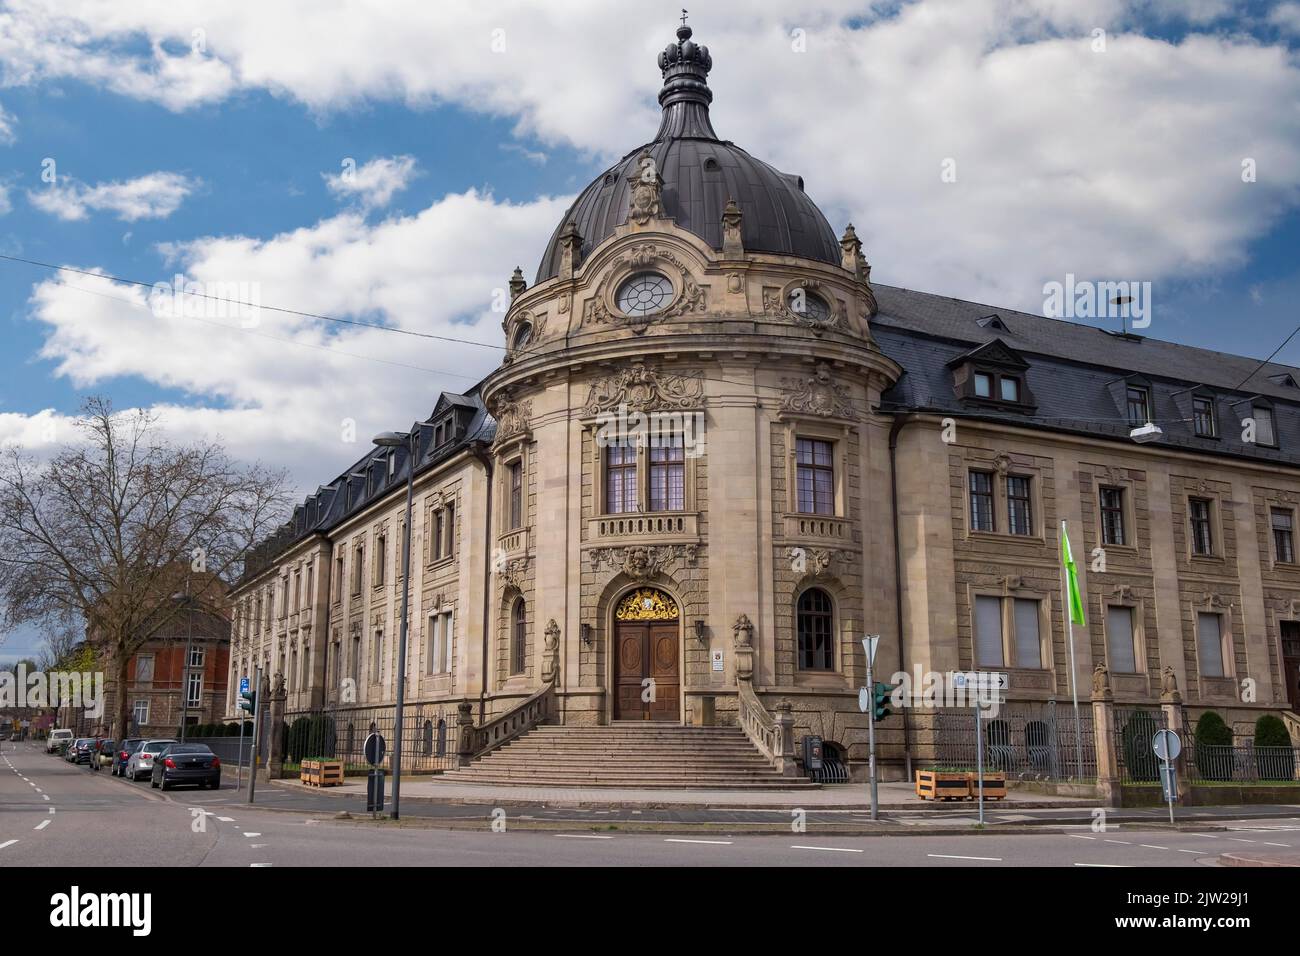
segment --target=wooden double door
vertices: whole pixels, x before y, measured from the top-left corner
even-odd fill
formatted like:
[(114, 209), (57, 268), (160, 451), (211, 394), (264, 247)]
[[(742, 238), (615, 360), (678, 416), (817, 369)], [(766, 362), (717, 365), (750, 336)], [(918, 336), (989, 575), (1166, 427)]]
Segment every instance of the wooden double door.
[(1281, 621), (1284, 677), (1287, 689), (1287, 698), (1293, 711), (1300, 713), (1300, 622), (1292, 621)]
[(642, 720), (678, 722), (680, 718), (679, 626), (677, 622), (616, 622), (615, 629), (614, 674), (613, 679), (615, 693), (613, 720)]

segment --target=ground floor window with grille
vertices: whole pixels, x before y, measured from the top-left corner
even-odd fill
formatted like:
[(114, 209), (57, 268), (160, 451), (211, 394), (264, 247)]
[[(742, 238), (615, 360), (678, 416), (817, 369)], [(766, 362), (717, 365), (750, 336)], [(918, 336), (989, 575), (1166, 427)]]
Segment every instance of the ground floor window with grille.
[(1197, 616), (1197, 631), (1200, 674), (1207, 677), (1226, 677), (1225, 668), (1222, 627), (1222, 616), (1217, 613), (1199, 612)]
[(1106, 610), (1106, 633), (1110, 670), (1116, 673), (1139, 673), (1138, 656), (1135, 643), (1134, 624), (1134, 608), (1126, 606), (1108, 606)]
[[(1032, 669), (1043, 669), (1044, 663), (1040, 626), (1041, 616), (1041, 600), (1026, 598), (1005, 598), (979, 594), (975, 599), (974, 620), (974, 654), (976, 667), (994, 667), (1009, 666)], [(1010, 632), (1004, 636), (1004, 628)], [(1012, 654), (1008, 660), (1008, 649)]]
[(801, 594), (798, 601), (796, 616), (799, 662), (800, 668), (804, 670), (834, 670), (833, 625), (833, 606), (830, 596), (821, 588), (810, 588)]

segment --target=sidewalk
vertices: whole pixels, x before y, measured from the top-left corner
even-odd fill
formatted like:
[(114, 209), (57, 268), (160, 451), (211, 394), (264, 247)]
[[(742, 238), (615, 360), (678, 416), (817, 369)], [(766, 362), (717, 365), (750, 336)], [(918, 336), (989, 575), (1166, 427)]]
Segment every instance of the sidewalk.
[[(727, 790), (680, 790), (506, 786), (444, 782), (436, 778), (403, 779), (401, 800), (437, 803), (512, 806), (520, 805), (577, 808), (607, 807), (659, 809), (749, 809), (870, 810), (869, 789), (866, 783), (798, 791)], [(950, 810), (969, 813), (976, 805), (976, 801), (923, 801), (916, 796), (913, 785), (903, 781), (878, 784), (881, 810)], [(1006, 799), (985, 801), (986, 808), (1013, 806), (1018, 809), (1080, 808), (1095, 805), (1095, 798), (1048, 797), (1038, 794), (1009, 790)], [(343, 785), (326, 788), (309, 787), (295, 780), (276, 780), (275, 786), (365, 801), (366, 785), (365, 778), (349, 778)], [(391, 795), (391, 779), (385, 785)]]

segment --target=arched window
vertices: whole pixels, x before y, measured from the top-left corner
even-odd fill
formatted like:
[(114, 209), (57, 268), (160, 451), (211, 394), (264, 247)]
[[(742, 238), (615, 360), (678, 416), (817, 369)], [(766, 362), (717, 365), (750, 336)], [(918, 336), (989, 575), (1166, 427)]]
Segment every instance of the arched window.
[(527, 632), (526, 605), (524, 599), (520, 596), (513, 605), (511, 622), (512, 623), (511, 674), (521, 674), (525, 672), (527, 659)]
[(811, 588), (800, 594), (797, 607), (797, 632), (799, 665), (802, 670), (834, 670), (833, 623), (833, 605), (830, 597), (823, 589)]
[(437, 746), (436, 755), (440, 757), (445, 756), (447, 752), (447, 724), (446, 720), (440, 718), (437, 727)]
[(429, 720), (423, 721), (422, 736), (422, 751), (424, 755), (431, 755), (433, 750), (433, 723)]

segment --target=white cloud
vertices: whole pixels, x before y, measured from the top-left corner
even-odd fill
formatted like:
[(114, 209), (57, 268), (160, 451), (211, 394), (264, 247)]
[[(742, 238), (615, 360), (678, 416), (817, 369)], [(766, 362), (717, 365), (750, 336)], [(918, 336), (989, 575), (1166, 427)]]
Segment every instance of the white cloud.
[(365, 210), (386, 207), (394, 194), (404, 189), (415, 175), (416, 161), (413, 156), (402, 155), (391, 157), (380, 157), (358, 166), (353, 159), (345, 159), (339, 174), (322, 174), (330, 193), (341, 199), (355, 199)]
[(7, 214), (11, 211), (12, 205), (8, 195), (9, 191), (9, 187), (7, 183), (0, 181), (0, 216)]
[[(256, 327), (248, 328), (213, 300), (183, 299), (197, 314), (154, 314), (149, 291), (82, 275), (47, 280), (35, 288), (28, 311), (49, 330), (39, 357), (55, 363), (55, 372), (83, 394), (119, 377), (131, 377), (195, 396), (193, 404), (159, 407), (171, 430), (223, 436), (236, 455), (290, 465), (304, 486), (313, 488), (361, 455), (370, 434), (404, 425), (430, 412), (440, 390), (463, 391), (500, 362), (500, 351), (259, 310)], [(254, 298), (262, 305), (391, 324), (411, 330), (498, 344), (501, 315), (492, 311), (493, 296), (504, 292), (513, 266), (531, 262), (569, 201), (549, 198), (515, 205), (472, 191), (446, 197), (419, 213), (370, 224), (356, 211), (263, 240), (239, 236), (202, 239), (165, 248), (171, 266), (204, 289), (247, 290), (239, 298)], [(0, 441), (31, 425), (0, 416)], [(359, 445), (342, 442), (341, 421), (354, 418)]]
[(125, 182), (113, 181), (90, 186), (67, 177), (48, 187), (27, 192), (29, 201), (38, 208), (63, 220), (72, 221), (85, 219), (91, 211), (110, 211), (120, 220), (132, 222), (142, 219), (157, 219), (169, 217), (202, 182), (177, 173), (158, 171)]
[(1300, 37), (1300, 2), (1285, 2), (1273, 8), (1269, 15), (1269, 22), (1276, 26), (1283, 32), (1293, 36)]
[(15, 141), (16, 137), (14, 130), (14, 125), (17, 120), (0, 105), (0, 144), (10, 144)]

